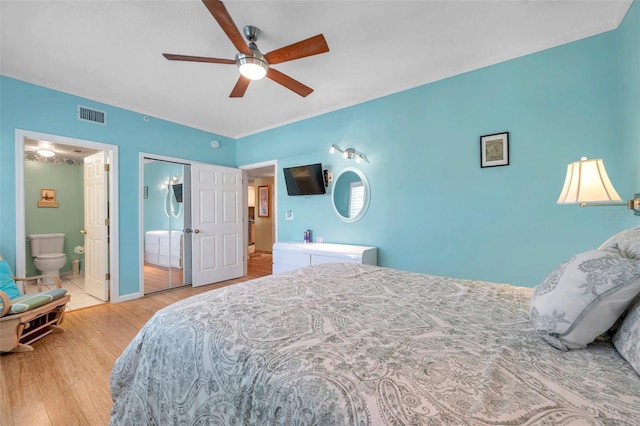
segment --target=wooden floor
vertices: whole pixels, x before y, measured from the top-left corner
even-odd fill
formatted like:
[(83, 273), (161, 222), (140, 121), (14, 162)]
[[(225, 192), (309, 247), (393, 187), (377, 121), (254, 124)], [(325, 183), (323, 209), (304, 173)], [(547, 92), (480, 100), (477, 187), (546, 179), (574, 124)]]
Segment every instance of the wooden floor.
[(144, 281), (144, 294), (147, 294), (175, 287), (183, 286), (183, 269), (171, 268), (171, 269), (145, 263), (143, 271)]
[(109, 386), (109, 378), (112, 367), (116, 359), (150, 317), (158, 310), (181, 299), (207, 291), (271, 274), (271, 255), (260, 253), (251, 256), (248, 262), (248, 276), (238, 279), (196, 288), (182, 287), (153, 294), (137, 300), (115, 304), (106, 304), (67, 313), (63, 325), (65, 333), (49, 335), (34, 344), (33, 352), (4, 354), (0, 356), (0, 426), (24, 425), (29, 426), (52, 425), (79, 426), (108, 425), (112, 404)]

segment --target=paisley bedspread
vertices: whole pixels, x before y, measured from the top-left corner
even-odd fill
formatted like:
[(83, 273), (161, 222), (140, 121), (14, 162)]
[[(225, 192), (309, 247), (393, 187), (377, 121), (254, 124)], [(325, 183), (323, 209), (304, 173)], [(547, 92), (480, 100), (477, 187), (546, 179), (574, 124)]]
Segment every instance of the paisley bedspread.
[(112, 425), (318, 425), (640, 425), (640, 377), (603, 337), (584, 350), (558, 351), (539, 338), (529, 323), (528, 310), (532, 289), (482, 282), (423, 275), (373, 266), (349, 264), (324, 264), (270, 276), (197, 295), (156, 312), (118, 359), (111, 375)]

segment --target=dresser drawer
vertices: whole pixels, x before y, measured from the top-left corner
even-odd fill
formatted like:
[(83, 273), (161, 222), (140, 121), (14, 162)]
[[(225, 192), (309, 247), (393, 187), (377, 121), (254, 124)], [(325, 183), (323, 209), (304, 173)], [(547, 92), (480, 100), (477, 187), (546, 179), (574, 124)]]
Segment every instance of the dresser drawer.
[(347, 263), (366, 264), (377, 265), (377, 249), (374, 247), (327, 243), (276, 242), (273, 247), (273, 272), (276, 273), (312, 265), (319, 265), (327, 263)]
[(311, 255), (307, 253), (302, 253), (289, 251), (277, 250), (273, 250), (273, 264), (284, 264), (301, 267), (305, 266), (309, 266), (311, 263)]
[(317, 265), (327, 263), (358, 263), (359, 265), (363, 261), (359, 258), (354, 259), (347, 256), (333, 256), (315, 255), (315, 254), (311, 256), (311, 265)]

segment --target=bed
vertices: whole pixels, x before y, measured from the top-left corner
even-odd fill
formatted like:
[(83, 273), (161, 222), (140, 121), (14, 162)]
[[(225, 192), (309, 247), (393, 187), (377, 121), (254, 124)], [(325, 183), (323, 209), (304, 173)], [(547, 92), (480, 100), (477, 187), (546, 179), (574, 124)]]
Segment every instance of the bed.
[(561, 351), (544, 340), (529, 318), (535, 290), (508, 285), (432, 276), (367, 265), (323, 264), (269, 276), (197, 295), (156, 312), (115, 363), (111, 378), (113, 405), (111, 424), (315, 425), (631, 425), (640, 423), (640, 376), (614, 346), (605, 332), (584, 349)]
[(144, 257), (145, 263), (153, 265), (165, 267), (182, 268), (182, 244), (183, 232), (180, 230), (152, 230), (145, 233)]

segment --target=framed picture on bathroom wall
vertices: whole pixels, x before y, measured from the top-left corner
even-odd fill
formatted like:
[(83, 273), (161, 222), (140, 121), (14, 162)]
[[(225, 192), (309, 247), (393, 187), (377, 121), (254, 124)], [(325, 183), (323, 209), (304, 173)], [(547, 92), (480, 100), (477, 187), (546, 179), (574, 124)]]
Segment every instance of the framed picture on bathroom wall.
[(40, 195), (40, 199), (38, 202), (38, 207), (51, 207), (55, 208), (59, 207), (59, 203), (56, 199), (56, 189), (48, 189), (42, 188)]

